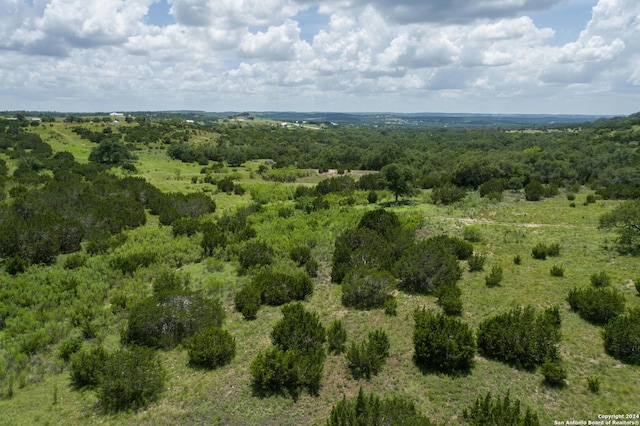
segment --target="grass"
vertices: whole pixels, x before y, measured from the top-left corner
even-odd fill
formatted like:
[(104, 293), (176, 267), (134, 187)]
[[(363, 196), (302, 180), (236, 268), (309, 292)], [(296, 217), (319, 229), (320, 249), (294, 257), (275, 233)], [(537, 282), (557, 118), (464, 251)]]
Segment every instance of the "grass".
[[(640, 381), (640, 367), (624, 365), (604, 353), (599, 327), (589, 324), (571, 311), (565, 299), (571, 287), (589, 285), (591, 274), (605, 270), (611, 278), (611, 285), (624, 293), (628, 307), (640, 305), (632, 280), (640, 275), (639, 259), (619, 255), (611, 248), (615, 235), (598, 229), (598, 216), (616, 206), (617, 201), (603, 201), (571, 208), (564, 194), (537, 202), (526, 202), (520, 193), (505, 193), (505, 200), (494, 204), (473, 194), (454, 206), (437, 206), (427, 203), (430, 191), (423, 191), (408, 203), (389, 207), (407, 222), (420, 224), (419, 236), (447, 233), (462, 237), (465, 226), (477, 226), (483, 238), (473, 248), (487, 257), (487, 265), (503, 268), (502, 286), (486, 288), (484, 274), (470, 273), (463, 261), (460, 285), (464, 310), (462, 319), (476, 328), (482, 320), (516, 306), (531, 305), (537, 308), (559, 305), (562, 319), (561, 355), (568, 374), (567, 386), (561, 389), (544, 386), (542, 373), (521, 370), (477, 356), (471, 374), (461, 377), (423, 373), (413, 364), (413, 309), (424, 306), (437, 310), (436, 297), (397, 294), (398, 316), (386, 316), (383, 309), (359, 311), (342, 307), (340, 286), (330, 282), (330, 263), (334, 238), (345, 229), (356, 224), (363, 209), (374, 208), (366, 204), (366, 194), (358, 194), (356, 206), (340, 207), (337, 198), (331, 209), (307, 215), (297, 210), (290, 218), (281, 218), (277, 212), (281, 206), (294, 206), (287, 198), (265, 206), (263, 213), (251, 219), (260, 236), (266, 236), (277, 252), (285, 255), (294, 244), (312, 244), (312, 253), (321, 263), (314, 293), (306, 303), (308, 309), (317, 312), (326, 328), (336, 318), (342, 319), (350, 341), (361, 341), (371, 329), (386, 329), (391, 342), (390, 357), (379, 373), (368, 381), (350, 379), (343, 355), (327, 355), (320, 395), (313, 396), (303, 393), (297, 401), (281, 396), (259, 398), (252, 395), (249, 365), (258, 352), (270, 345), (270, 330), (281, 315), (279, 308), (262, 306), (255, 321), (246, 321), (233, 308), (233, 293), (249, 278), (237, 276), (234, 264), (199, 257), (197, 239), (172, 239), (170, 229), (150, 220), (146, 227), (129, 232), (129, 241), (116, 252), (126, 252), (142, 246), (155, 247), (164, 258), (175, 259), (171, 266), (190, 277), (190, 287), (222, 300), (228, 315), (225, 326), (237, 340), (237, 355), (230, 365), (208, 372), (187, 367), (187, 353), (181, 347), (159, 354), (171, 377), (161, 400), (142, 411), (107, 415), (97, 412), (93, 391), (71, 391), (66, 367), (49, 367), (43, 378), (21, 388), (16, 384), (13, 398), (0, 401), (0, 425), (60, 424), (77, 425), (96, 423), (107, 425), (132, 424), (144, 425), (247, 424), (275, 425), (324, 424), (332, 405), (344, 396), (353, 397), (359, 388), (387, 395), (402, 394), (414, 400), (418, 409), (435, 420), (451, 425), (461, 424), (462, 410), (488, 391), (503, 397), (509, 388), (512, 396), (537, 412), (543, 425), (566, 419), (596, 419), (598, 413), (634, 413), (637, 409), (637, 385)], [(191, 184), (191, 176), (200, 176), (200, 167), (170, 160), (160, 150), (138, 151), (140, 173), (164, 191), (192, 191), (206, 188), (205, 184)], [(156, 266), (137, 271), (131, 278), (105, 272), (109, 254), (89, 259), (92, 279), (108, 282), (109, 295), (122, 291), (135, 298), (149, 293)], [(54, 149), (70, 150), (78, 160), (88, 157), (88, 148), (61, 124), (41, 131), (56, 131), (63, 136), (52, 142)], [(249, 191), (243, 196), (213, 194), (221, 213), (252, 201)], [(562, 245), (559, 257), (542, 261), (531, 258), (531, 248), (538, 243)], [(243, 186), (268, 186), (252, 173), (260, 162), (254, 162), (236, 170)], [(124, 318), (118, 318), (106, 329), (105, 345), (115, 349)], [(553, 263), (561, 263), (566, 270), (561, 280), (548, 274)], [(589, 391), (588, 380), (594, 377), (600, 378), (600, 393)], [(394, 201), (392, 194), (381, 191), (381, 203)], [(308, 184), (316, 183), (318, 175), (303, 179)], [(588, 191), (584, 188), (576, 200), (583, 201)], [(515, 254), (522, 258), (520, 266), (513, 263)]]

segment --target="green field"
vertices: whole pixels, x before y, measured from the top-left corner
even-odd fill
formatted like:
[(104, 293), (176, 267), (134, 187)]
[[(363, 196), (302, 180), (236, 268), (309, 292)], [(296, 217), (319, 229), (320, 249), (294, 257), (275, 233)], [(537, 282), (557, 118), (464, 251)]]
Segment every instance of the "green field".
[[(597, 228), (600, 216), (618, 206), (620, 201), (598, 199), (596, 203), (583, 203), (592, 190), (582, 185), (572, 208), (563, 188), (556, 196), (536, 202), (526, 201), (522, 191), (505, 190), (503, 201), (492, 202), (472, 192), (462, 201), (446, 206), (430, 203), (430, 190), (420, 190), (396, 206), (392, 192), (381, 190), (378, 205), (368, 204), (366, 191), (328, 195), (330, 209), (308, 213), (294, 208), (292, 194), (296, 185), (313, 185), (330, 175), (314, 172), (294, 184), (266, 182), (256, 173), (261, 161), (251, 161), (215, 174), (220, 177), (231, 175), (247, 190), (244, 195), (219, 193), (215, 186), (200, 182), (202, 165), (171, 160), (160, 145), (137, 150), (136, 172), (164, 192), (204, 192), (211, 195), (218, 206), (211, 219), (252, 203), (252, 197), (266, 194), (271, 200), (248, 218), (260, 239), (267, 241), (282, 260), (294, 245), (308, 244), (320, 265), (312, 296), (304, 302), (307, 309), (317, 313), (326, 328), (336, 318), (342, 319), (351, 341), (360, 341), (374, 328), (386, 329), (391, 341), (390, 357), (379, 374), (368, 380), (355, 380), (349, 376), (344, 355), (327, 355), (319, 395), (303, 392), (298, 400), (285, 396), (258, 397), (252, 393), (249, 365), (256, 355), (270, 344), (269, 332), (281, 315), (280, 308), (263, 306), (254, 321), (246, 321), (234, 308), (234, 293), (251, 278), (237, 274), (236, 258), (224, 253), (206, 259), (201, 252), (199, 236), (174, 238), (169, 227), (160, 225), (156, 216), (149, 215), (147, 225), (127, 232), (128, 242), (108, 253), (89, 257), (86, 267), (71, 271), (63, 269), (64, 255), (52, 266), (32, 266), (18, 278), (2, 275), (0, 285), (9, 286), (72, 275), (86, 284), (86, 294), (101, 294), (102, 314), (97, 335), (83, 344), (87, 346), (101, 344), (111, 351), (119, 346), (120, 331), (126, 323), (126, 312), (116, 312), (111, 303), (115, 296), (125, 295), (130, 303), (149, 295), (153, 279), (165, 267), (187, 275), (190, 288), (221, 299), (227, 315), (224, 327), (237, 339), (236, 356), (229, 365), (209, 372), (189, 367), (184, 347), (159, 352), (162, 363), (170, 375), (161, 399), (141, 411), (104, 414), (99, 409), (94, 391), (71, 389), (68, 365), (56, 356), (60, 339), (30, 358), (10, 382), (6, 376), (3, 382), (5, 398), (0, 399), (0, 425), (77, 425), (92, 424), (189, 425), (212, 424), (245, 425), (324, 425), (333, 405), (344, 396), (354, 397), (360, 388), (383, 395), (403, 395), (414, 401), (419, 411), (446, 425), (462, 424), (462, 411), (481, 394), (511, 395), (537, 412), (542, 424), (553, 424), (554, 420), (598, 420), (598, 414), (629, 414), (638, 412), (637, 390), (640, 383), (640, 367), (624, 364), (604, 353), (600, 327), (590, 324), (572, 312), (565, 298), (572, 287), (588, 286), (591, 274), (605, 271), (611, 278), (612, 286), (624, 294), (627, 307), (640, 306), (634, 283), (640, 276), (639, 258), (621, 255), (615, 249), (615, 233)], [(525, 371), (476, 355), (474, 368), (467, 375), (457, 376), (422, 372), (413, 362), (413, 311), (419, 307), (438, 309), (435, 298), (396, 291), (398, 316), (387, 316), (382, 309), (363, 311), (342, 307), (340, 286), (330, 282), (331, 260), (335, 238), (344, 230), (356, 225), (363, 212), (384, 205), (406, 224), (413, 224), (418, 237), (445, 234), (462, 237), (465, 227), (475, 228), (482, 238), (473, 244), (475, 252), (487, 256), (483, 272), (469, 272), (465, 261), (461, 262), (464, 272), (460, 283), (464, 311), (461, 319), (476, 328), (485, 319), (519, 305), (540, 308), (558, 305), (562, 318), (560, 351), (568, 376), (565, 388), (548, 387), (539, 371)], [(66, 124), (58, 123), (37, 130), (55, 151), (70, 151), (78, 162), (85, 162), (92, 146), (76, 136)], [(111, 257), (143, 249), (156, 252), (160, 261), (126, 276), (108, 269)], [(561, 245), (560, 256), (542, 260), (533, 259), (530, 249), (539, 243)], [(502, 266), (505, 276), (500, 286), (488, 289), (483, 279), (493, 266)], [(74, 331), (62, 318), (55, 332), (62, 337)], [(600, 379), (600, 393), (589, 392), (588, 378)], [(564, 277), (554, 277), (549, 273), (552, 265), (564, 266)], [(289, 260), (281, 261), (280, 268), (296, 268)], [(291, 216), (278, 214), (283, 207), (291, 210)], [(517, 254), (523, 259), (520, 265), (513, 263)], [(365, 172), (347, 171), (356, 178)], [(6, 396), (8, 386), (12, 386), (12, 397)], [(117, 169), (116, 174), (130, 173)]]

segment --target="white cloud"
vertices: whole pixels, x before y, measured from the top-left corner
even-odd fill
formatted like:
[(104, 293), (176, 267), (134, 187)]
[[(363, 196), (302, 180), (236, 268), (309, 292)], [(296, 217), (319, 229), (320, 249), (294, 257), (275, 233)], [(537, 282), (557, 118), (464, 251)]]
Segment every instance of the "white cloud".
[(292, 60), (296, 57), (296, 53), (297, 49), (304, 49), (307, 44), (299, 39), (301, 31), (297, 22), (287, 19), (283, 25), (275, 27), (269, 27), (267, 31), (254, 34), (249, 33), (242, 40), (239, 47), (239, 52), (242, 56), (252, 58), (261, 58), (269, 61), (273, 60), (277, 61)]

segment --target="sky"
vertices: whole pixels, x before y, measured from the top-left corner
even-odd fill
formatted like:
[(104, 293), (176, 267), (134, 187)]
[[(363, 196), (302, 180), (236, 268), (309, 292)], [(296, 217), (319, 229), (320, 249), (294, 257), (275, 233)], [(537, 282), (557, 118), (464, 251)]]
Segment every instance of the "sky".
[(74, 112), (164, 110), (250, 111), (420, 112), (624, 115), (640, 111), (640, 0), (135, 0), (0, 0), (0, 110), (24, 110)]

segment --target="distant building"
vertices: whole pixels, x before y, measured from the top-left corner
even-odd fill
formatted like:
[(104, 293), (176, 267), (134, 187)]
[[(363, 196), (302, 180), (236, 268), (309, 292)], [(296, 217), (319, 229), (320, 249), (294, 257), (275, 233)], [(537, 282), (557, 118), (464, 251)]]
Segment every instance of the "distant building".
[(119, 125), (120, 124), (118, 120), (114, 120), (112, 124), (115, 125)]
[(193, 124), (196, 122), (193, 120), (185, 120), (185, 123), (189, 124)]
[(124, 114), (122, 113), (117, 112), (113, 112), (109, 114), (112, 117), (124, 117)]

